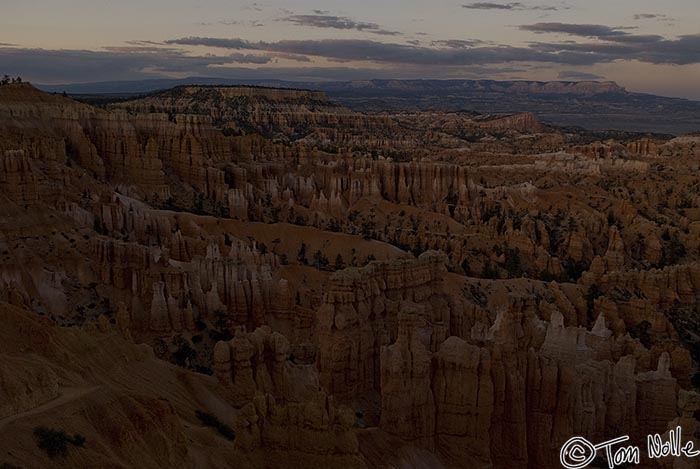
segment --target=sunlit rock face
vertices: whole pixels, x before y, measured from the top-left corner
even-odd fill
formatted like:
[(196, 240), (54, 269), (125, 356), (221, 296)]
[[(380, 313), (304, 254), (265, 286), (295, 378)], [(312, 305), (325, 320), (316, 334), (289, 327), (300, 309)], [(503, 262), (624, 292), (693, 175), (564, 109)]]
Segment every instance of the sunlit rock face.
[[(23, 467), (111, 467), (269, 467), (283, 461), (291, 467), (559, 467), (559, 448), (574, 435), (598, 442), (625, 434), (643, 444), (646, 435), (682, 426), (684, 438), (696, 437), (700, 283), (700, 181), (697, 176), (698, 137), (658, 138), (622, 133), (615, 139), (546, 126), (530, 113), (508, 116), (431, 112), (361, 114), (344, 108), (318, 92), (242, 87), (182, 87), (134, 100), (97, 107), (37, 91), (26, 83), (0, 86), (0, 376), (0, 438), (9, 445), (0, 462)], [(32, 430), (41, 425), (85, 435), (85, 447), (71, 446), (64, 459), (52, 459), (37, 448)]]

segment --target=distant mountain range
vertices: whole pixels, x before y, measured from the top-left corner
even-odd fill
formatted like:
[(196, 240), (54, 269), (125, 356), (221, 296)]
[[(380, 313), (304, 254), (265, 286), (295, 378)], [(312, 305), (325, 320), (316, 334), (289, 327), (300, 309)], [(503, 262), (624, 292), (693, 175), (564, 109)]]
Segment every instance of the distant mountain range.
[(365, 112), (426, 110), (459, 111), (466, 110), (484, 113), (510, 113), (532, 112), (545, 122), (557, 125), (582, 127), (595, 130), (614, 129), (630, 131), (681, 134), (700, 132), (700, 102), (631, 92), (613, 82), (597, 82), (593, 81), (575, 82), (558, 81), (552, 82), (473, 80), (373, 80), (334, 82), (294, 82), (279, 80), (238, 80), (215, 78), (194, 78), (162, 79), (56, 85), (36, 85), (41, 89), (51, 92), (65, 92), (72, 95), (101, 95), (93, 97), (110, 100), (142, 94), (186, 84), (219, 85), (241, 84), (293, 88), (314, 89), (324, 91), (329, 97), (354, 110)]

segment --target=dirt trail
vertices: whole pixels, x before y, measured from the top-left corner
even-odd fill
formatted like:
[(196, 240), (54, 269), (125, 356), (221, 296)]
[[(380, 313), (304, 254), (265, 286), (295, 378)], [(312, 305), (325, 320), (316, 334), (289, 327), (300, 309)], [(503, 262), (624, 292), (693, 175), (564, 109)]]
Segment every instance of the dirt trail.
[(2, 419), (0, 419), (0, 432), (9, 424), (17, 420), (46, 412), (90, 394), (98, 390), (101, 386), (87, 387), (69, 387), (61, 389), (61, 395), (41, 405), (27, 411), (9, 416)]

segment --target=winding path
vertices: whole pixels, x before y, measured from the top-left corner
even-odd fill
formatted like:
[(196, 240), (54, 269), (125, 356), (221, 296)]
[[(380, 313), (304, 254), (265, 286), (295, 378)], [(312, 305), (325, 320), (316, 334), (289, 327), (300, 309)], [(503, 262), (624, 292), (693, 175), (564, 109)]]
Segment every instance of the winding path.
[(87, 387), (73, 387), (63, 388), (61, 391), (61, 395), (47, 402), (32, 409), (0, 419), (0, 431), (4, 430), (7, 425), (17, 420), (46, 412), (65, 404), (81, 398), (98, 390), (102, 386)]

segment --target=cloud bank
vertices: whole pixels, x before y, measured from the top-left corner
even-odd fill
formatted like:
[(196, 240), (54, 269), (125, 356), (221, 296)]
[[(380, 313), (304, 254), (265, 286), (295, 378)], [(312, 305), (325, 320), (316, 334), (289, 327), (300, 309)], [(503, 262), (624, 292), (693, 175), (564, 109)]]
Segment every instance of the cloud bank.
[(566, 7), (552, 6), (548, 6), (544, 5), (540, 6), (528, 6), (520, 2), (504, 3), (480, 2), (474, 2), (476, 3), (465, 4), (461, 6), (466, 9), (479, 10), (505, 10), (522, 11), (526, 10), (537, 11), (555, 11)]
[(282, 18), (281, 21), (286, 21), (301, 26), (345, 30), (355, 30), (375, 34), (391, 36), (401, 35), (401, 32), (386, 30), (376, 23), (364, 22), (358, 22), (347, 17), (335, 16), (326, 14), (320, 10), (316, 10), (316, 15), (292, 15)]

